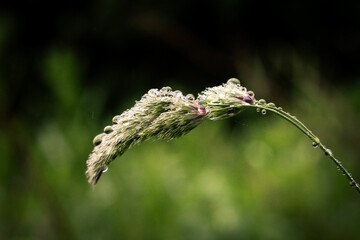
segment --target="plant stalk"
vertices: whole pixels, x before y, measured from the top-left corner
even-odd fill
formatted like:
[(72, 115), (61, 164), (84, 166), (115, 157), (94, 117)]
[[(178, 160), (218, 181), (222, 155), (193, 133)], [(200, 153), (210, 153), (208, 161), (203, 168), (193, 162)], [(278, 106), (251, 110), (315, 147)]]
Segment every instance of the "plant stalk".
[(351, 174), (333, 154), (331, 150), (321, 143), (320, 139), (300, 121), (294, 116), (293, 116), (287, 112), (283, 111), (281, 107), (277, 107), (272, 103), (267, 103), (262, 99), (257, 101), (253, 104), (245, 106), (255, 108), (259, 113), (260, 111), (264, 114), (266, 114), (266, 111), (272, 112), (286, 120), (295, 126), (313, 141), (313, 147), (319, 147), (325, 154), (327, 156), (335, 163), (337, 167), (342, 173), (349, 181), (350, 186), (356, 189), (356, 190), (360, 195), (360, 186), (358, 182), (353, 178)]

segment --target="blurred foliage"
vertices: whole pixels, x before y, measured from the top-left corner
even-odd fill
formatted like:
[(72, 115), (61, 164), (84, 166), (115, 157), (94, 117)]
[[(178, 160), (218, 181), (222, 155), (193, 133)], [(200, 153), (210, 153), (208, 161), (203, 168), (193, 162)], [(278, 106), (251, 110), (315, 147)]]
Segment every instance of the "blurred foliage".
[[(272, 114), (262, 115), (253, 111), (245, 111), (235, 118), (218, 122), (207, 121), (184, 137), (168, 142), (147, 142), (131, 149), (113, 163), (93, 190), (85, 180), (85, 161), (92, 148), (92, 139), (116, 115), (128, 108), (150, 88), (170, 85), (175, 89), (196, 94), (207, 86), (219, 85), (230, 77), (240, 77), (244, 86), (254, 91), (257, 97), (272, 101), (295, 115), (314, 131), (354, 175), (356, 179), (360, 180), (359, 143), (360, 96), (358, 79), (359, 33), (354, 27), (359, 21), (357, 9), (359, 4), (353, 6), (329, 4), (323, 21), (316, 13), (319, 4), (305, 1), (295, 9), (277, 2), (260, 8), (250, 1), (212, 1), (190, 5), (179, 1), (161, 1), (152, 7), (141, 1), (137, 4), (121, 1), (92, 1), (82, 4), (65, 4), (42, 12), (22, 10), (9, 4), (2, 8), (0, 22), (0, 115), (1, 125), (0, 148), (0, 239), (358, 239), (358, 224), (360, 220), (359, 196), (347, 183), (332, 163), (317, 149), (313, 149), (309, 140), (293, 126)], [(267, 19), (264, 23), (255, 17), (260, 15)], [(308, 19), (297, 18), (306, 11)]]

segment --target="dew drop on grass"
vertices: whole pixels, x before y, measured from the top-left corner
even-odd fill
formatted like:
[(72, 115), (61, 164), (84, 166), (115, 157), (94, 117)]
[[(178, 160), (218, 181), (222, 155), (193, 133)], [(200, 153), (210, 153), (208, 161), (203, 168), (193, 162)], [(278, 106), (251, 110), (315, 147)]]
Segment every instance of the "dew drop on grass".
[(117, 124), (118, 122), (121, 118), (121, 116), (119, 115), (115, 115), (117, 116), (114, 116), (112, 120), (113, 124)]
[(264, 115), (268, 112), (264, 109), (262, 109), (261, 112), (262, 115)]
[(152, 97), (156, 97), (157, 93), (157, 89), (151, 89), (148, 91), (148, 95)]
[(267, 104), (269, 108), (270, 107), (276, 107), (276, 105), (272, 102), (271, 102)]
[(354, 181), (350, 181), (349, 184), (351, 187), (356, 187), (356, 182)]
[(104, 133), (100, 133), (102, 134), (99, 134), (96, 136), (95, 137), (93, 140), (93, 145), (95, 146), (99, 146), (97, 145), (101, 144), (102, 140), (102, 138), (104, 135)]
[(260, 108), (256, 108), (256, 111), (259, 112), (262, 110)]
[(172, 88), (168, 86), (164, 87), (161, 89), (162, 91), (171, 92), (172, 90)]
[(315, 149), (316, 148), (320, 145), (318, 143), (314, 141), (313, 143), (312, 141), (312, 145)]
[(111, 126), (107, 126), (104, 128), (104, 132), (107, 134), (108, 134), (112, 132), (113, 132), (113, 128)]
[(248, 95), (251, 97), (255, 97), (255, 95), (253, 91), (247, 91)]
[(265, 105), (266, 103), (267, 102), (263, 99), (259, 99), (261, 100), (258, 100), (258, 104), (261, 105)]
[(328, 156), (332, 156), (332, 152), (331, 149), (326, 149), (325, 151), (325, 155)]
[(175, 90), (174, 92), (175, 96), (182, 96), (182, 92), (179, 90)]
[(102, 173), (106, 173), (108, 171), (108, 167), (105, 167), (102, 171)]
[(231, 84), (240, 85), (240, 81), (238, 79), (234, 78), (230, 78), (227, 82), (229, 84)]
[(101, 139), (96, 139), (96, 137), (93, 141), (93, 145), (96, 146), (100, 145), (101, 141)]
[(187, 94), (186, 97), (187, 100), (194, 101), (195, 99), (194, 95), (192, 94)]

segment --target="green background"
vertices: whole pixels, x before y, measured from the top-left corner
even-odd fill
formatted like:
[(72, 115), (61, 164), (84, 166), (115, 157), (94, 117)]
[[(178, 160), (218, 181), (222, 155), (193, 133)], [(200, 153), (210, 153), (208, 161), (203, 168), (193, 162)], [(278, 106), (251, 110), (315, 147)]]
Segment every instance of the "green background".
[(273, 1), (266, 3), (251, 1), (199, 1), (188, 3), (184, 1), (92, 1), (27, 2), (1, 2), (0, 16), (0, 239), (359, 239), (360, 197), (327, 157), (318, 149), (313, 148), (308, 138), (287, 122), (271, 114), (262, 115), (250, 109), (231, 119), (215, 122), (207, 120), (184, 137), (171, 141), (149, 141), (132, 148), (114, 162), (93, 189), (85, 179), (86, 160), (92, 149), (92, 138), (111, 122), (112, 117), (129, 108), (151, 88), (171, 87), (195, 95), (206, 88), (222, 84), (230, 77), (236, 77), (259, 98), (274, 102), (299, 118), (323, 141), (353, 174), (355, 179), (360, 179), (359, 145), (360, 93), (360, 30), (359, 3)]

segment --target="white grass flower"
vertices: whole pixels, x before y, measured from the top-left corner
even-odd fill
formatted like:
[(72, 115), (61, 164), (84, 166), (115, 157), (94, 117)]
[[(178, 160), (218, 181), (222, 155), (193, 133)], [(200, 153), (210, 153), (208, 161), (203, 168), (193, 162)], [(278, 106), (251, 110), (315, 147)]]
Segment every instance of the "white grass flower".
[(170, 140), (174, 138), (179, 137), (187, 133), (201, 123), (207, 113), (205, 108), (197, 103), (193, 95), (184, 96), (180, 91), (172, 91), (170, 87), (165, 87), (159, 90), (157, 89), (152, 89), (146, 94), (132, 108), (113, 118), (113, 125), (105, 127), (104, 132), (96, 136), (93, 142), (95, 146), (87, 161), (87, 169), (86, 173), (89, 183), (96, 184), (102, 173), (107, 170), (108, 166), (117, 156), (121, 156), (126, 150), (133, 146), (150, 138)]
[(127, 149), (134, 145), (151, 138), (169, 140), (184, 135), (201, 123), (206, 116), (211, 120), (217, 120), (232, 117), (247, 108), (254, 108), (263, 114), (270, 112), (274, 113), (288, 121), (295, 126), (310, 138), (314, 147), (319, 147), (337, 166), (349, 181), (351, 186), (354, 187), (360, 194), (360, 186), (338, 159), (336, 159), (331, 150), (325, 147), (317, 136), (312, 133), (300, 120), (278, 107), (273, 103), (267, 103), (264, 99), (256, 100), (252, 91), (248, 91), (245, 87), (241, 86), (238, 79), (233, 78), (228, 80), (225, 84), (207, 89), (198, 95), (196, 100), (192, 94), (185, 96), (179, 91), (172, 91), (170, 87), (165, 87), (161, 89), (152, 89), (146, 94), (132, 108), (113, 118), (113, 125), (105, 127), (104, 132), (96, 136), (93, 142), (95, 146), (87, 161), (87, 169), (86, 174), (90, 184), (95, 185), (101, 176), (102, 172), (106, 171), (108, 166), (117, 156), (121, 156)]
[(233, 116), (239, 113), (246, 108), (243, 106), (252, 105), (255, 103), (254, 93), (252, 91), (248, 91), (245, 87), (241, 86), (239, 79), (232, 78), (227, 81), (227, 83), (220, 86), (209, 88), (199, 94), (198, 99), (199, 104), (205, 106), (208, 113), (207, 117), (212, 120), (218, 120), (228, 118)]

